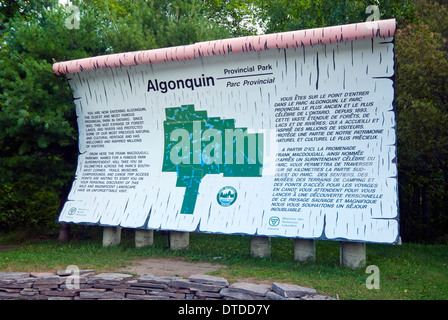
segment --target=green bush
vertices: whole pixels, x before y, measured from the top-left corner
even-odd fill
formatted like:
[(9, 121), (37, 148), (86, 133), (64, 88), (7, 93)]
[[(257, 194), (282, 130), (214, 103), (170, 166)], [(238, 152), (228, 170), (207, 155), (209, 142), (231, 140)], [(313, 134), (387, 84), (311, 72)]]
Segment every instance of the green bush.
[(59, 201), (57, 193), (40, 187), (36, 185), (19, 183), (13, 184), (4, 184), (0, 185), (0, 229), (6, 232), (10, 230), (25, 229), (45, 233), (52, 233), (57, 231), (58, 224), (56, 222), (57, 215), (59, 210)]

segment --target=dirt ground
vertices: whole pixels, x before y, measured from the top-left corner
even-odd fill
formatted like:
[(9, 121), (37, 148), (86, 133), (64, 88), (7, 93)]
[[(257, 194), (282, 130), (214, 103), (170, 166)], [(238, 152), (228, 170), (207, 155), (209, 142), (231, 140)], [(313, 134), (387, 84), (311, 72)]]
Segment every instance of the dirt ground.
[[(155, 276), (174, 276), (187, 278), (195, 274), (206, 274), (210, 272), (227, 267), (223, 265), (207, 263), (193, 263), (187, 262), (182, 258), (150, 258), (132, 262), (125, 268), (118, 271), (122, 272), (127, 272), (138, 275), (147, 274), (152, 274)], [(7, 250), (19, 247), (22, 245), (0, 245), (0, 251)]]
[(150, 258), (133, 262), (127, 267), (119, 271), (126, 272), (138, 275), (145, 274), (151, 274), (155, 276), (175, 276), (184, 278), (188, 278), (192, 275), (197, 274), (204, 274), (227, 267), (223, 265), (207, 263), (194, 263), (186, 262), (181, 258), (172, 259), (160, 258), (155, 259)]
[[(185, 278), (188, 278), (192, 275), (199, 274), (206, 274), (210, 272), (227, 267), (223, 265), (207, 263), (193, 263), (187, 262), (182, 258), (150, 258), (132, 262), (131, 261), (130, 265), (123, 269), (119, 270), (119, 272), (127, 272), (138, 275), (147, 274), (151, 274), (155, 276), (173, 276)], [(20, 245), (0, 245), (0, 251), (7, 250), (14, 248), (20, 247)]]

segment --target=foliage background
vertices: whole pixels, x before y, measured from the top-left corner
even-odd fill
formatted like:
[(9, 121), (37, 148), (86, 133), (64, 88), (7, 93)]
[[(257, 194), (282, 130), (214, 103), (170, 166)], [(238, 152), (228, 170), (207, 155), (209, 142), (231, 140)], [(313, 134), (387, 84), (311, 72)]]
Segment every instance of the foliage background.
[(65, 24), (71, 13), (66, 11), (66, 6), (55, 0), (11, 0), (0, 2), (0, 230), (5, 232), (20, 229), (30, 229), (51, 234), (57, 232), (56, 218), (69, 190), (76, 167), (77, 153), (77, 127), (71, 93), (65, 78), (54, 76), (51, 66), (55, 62), (113, 53), (189, 44), (194, 42), (263, 33), (270, 33), (366, 21), (370, 13), (365, 12), (368, 5), (379, 5), (381, 19), (396, 18), (399, 27), (396, 36), (396, 95), (400, 212), (400, 232), (404, 241), (421, 242), (448, 242), (447, 194), (448, 122), (448, 0), (389, 0), (379, 1), (357, 0), (295, 0), (202, 0), (122, 0), (86, 0), (72, 1), (80, 10), (80, 29), (68, 29)]

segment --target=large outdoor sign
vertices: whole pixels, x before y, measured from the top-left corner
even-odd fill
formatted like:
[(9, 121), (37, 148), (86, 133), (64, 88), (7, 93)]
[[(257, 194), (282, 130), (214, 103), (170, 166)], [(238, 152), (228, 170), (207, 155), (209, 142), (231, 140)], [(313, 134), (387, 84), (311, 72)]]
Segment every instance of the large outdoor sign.
[(394, 19), (359, 24), (199, 43), (193, 45), (97, 57), (54, 64), (55, 74), (66, 75), (73, 92), (79, 127), (79, 158), (75, 181), (58, 221), (161, 230), (257, 235), (388, 243), (396, 243), (398, 236), (398, 211), (395, 120), (394, 107)]

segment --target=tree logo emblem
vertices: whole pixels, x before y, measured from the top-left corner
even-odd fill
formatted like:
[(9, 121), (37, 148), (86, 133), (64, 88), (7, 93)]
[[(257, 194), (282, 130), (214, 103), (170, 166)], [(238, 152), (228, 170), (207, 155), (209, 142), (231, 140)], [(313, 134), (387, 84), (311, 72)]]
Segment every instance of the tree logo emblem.
[(230, 186), (227, 186), (220, 189), (217, 195), (217, 201), (220, 205), (224, 207), (228, 207), (232, 205), (236, 201), (237, 197), (237, 193), (236, 189)]

